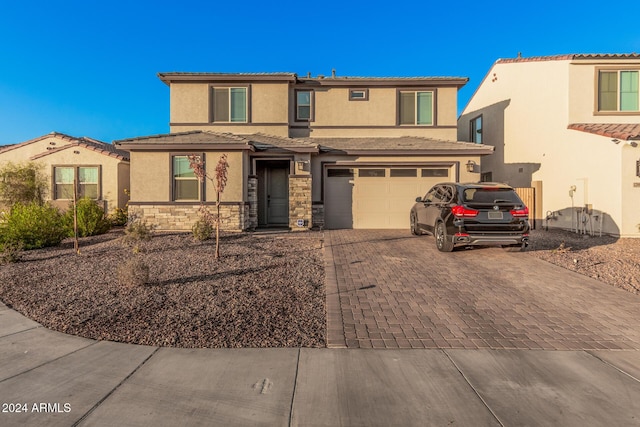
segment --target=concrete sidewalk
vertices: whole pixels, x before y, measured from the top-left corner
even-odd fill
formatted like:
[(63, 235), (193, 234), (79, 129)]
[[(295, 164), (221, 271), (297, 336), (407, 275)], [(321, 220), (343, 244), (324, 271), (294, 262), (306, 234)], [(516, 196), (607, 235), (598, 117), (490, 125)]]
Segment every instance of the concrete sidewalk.
[(640, 351), (616, 351), (438, 350), (306, 349), (179, 349), (149, 347), (89, 340), (50, 331), (0, 303), (0, 426), (114, 426), (232, 425), (361, 426), (490, 426), (494, 425), (597, 426), (640, 426)]

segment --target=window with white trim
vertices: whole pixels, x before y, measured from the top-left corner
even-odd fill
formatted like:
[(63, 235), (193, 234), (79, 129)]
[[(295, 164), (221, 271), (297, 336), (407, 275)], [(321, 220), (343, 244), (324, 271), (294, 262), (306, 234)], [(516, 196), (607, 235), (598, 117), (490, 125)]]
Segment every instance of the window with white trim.
[(478, 116), (470, 121), (470, 136), (471, 141), (478, 144), (482, 144), (482, 116)]
[(201, 187), (200, 182), (191, 166), (187, 155), (177, 155), (172, 157), (172, 197), (174, 201), (196, 201), (200, 200), (200, 193)]
[(74, 197), (74, 183), (77, 183), (76, 194), (77, 198), (82, 198), (86, 197), (95, 200), (99, 199), (100, 191), (100, 175), (98, 166), (55, 166), (53, 172), (55, 184), (54, 185), (54, 200), (72, 200)]
[(300, 91), (296, 91), (296, 121), (312, 121), (312, 100), (313, 98), (312, 91), (298, 90)]
[(434, 95), (434, 91), (401, 91), (399, 98), (399, 125), (433, 125)]
[(598, 74), (598, 111), (623, 112), (636, 112), (640, 111), (639, 70), (600, 70)]
[(246, 123), (248, 120), (248, 108), (247, 87), (217, 87), (213, 89), (213, 122)]

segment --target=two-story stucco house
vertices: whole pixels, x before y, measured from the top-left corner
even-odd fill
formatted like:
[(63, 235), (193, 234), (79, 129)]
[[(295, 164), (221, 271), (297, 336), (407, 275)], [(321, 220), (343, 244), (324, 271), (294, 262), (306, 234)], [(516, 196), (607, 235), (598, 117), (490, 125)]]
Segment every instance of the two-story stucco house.
[(639, 90), (640, 54), (612, 55), (575, 54), (558, 56), (504, 59), (498, 60), (489, 71), (466, 106), (458, 122), (458, 139), (495, 146), (495, 154), (482, 162), (482, 180), (506, 182), (517, 187), (536, 187), (538, 208), (536, 218), (546, 226), (569, 229), (585, 233), (605, 233), (628, 237), (640, 237), (640, 107)]
[(66, 209), (72, 201), (75, 183), (77, 196), (91, 198), (100, 204), (108, 213), (116, 208), (125, 208), (128, 198), (124, 191), (129, 188), (129, 153), (119, 149), (113, 145), (88, 137), (75, 137), (56, 132), (51, 133), (17, 144), (0, 148), (0, 167), (10, 163), (19, 164), (31, 161), (42, 166), (43, 172), (50, 185), (47, 197), (55, 207)]
[(207, 171), (212, 175), (222, 153), (228, 155), (228, 184), (221, 197), (223, 228), (238, 230), (280, 226), (300, 230), (315, 226), (331, 228), (408, 228), (410, 209), (416, 197), (424, 195), (434, 183), (442, 181), (478, 181), (481, 157), (492, 153), (493, 147), (457, 142), (457, 91), (467, 82), (467, 78), (449, 77), (374, 78), (346, 77), (300, 77), (294, 73), (255, 74), (184, 73), (159, 73), (159, 78), (170, 87), (170, 133), (115, 141), (116, 145), (130, 152), (132, 185), (129, 209), (163, 229), (189, 230), (197, 217), (200, 204), (214, 205), (216, 197), (212, 183), (200, 183), (189, 166), (188, 155), (195, 154), (204, 159)]

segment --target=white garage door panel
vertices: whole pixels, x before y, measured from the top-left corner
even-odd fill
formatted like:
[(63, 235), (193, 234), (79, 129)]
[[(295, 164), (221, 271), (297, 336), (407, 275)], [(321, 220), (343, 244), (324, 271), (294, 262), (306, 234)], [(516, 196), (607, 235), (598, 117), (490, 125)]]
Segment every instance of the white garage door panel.
[(449, 177), (421, 177), (421, 168), (417, 168), (418, 177), (391, 177), (388, 167), (384, 177), (360, 177), (356, 168), (353, 178), (348, 179), (332, 177), (326, 178), (325, 191), (325, 222), (327, 228), (387, 229), (397, 228), (401, 229), (409, 227), (409, 212), (415, 201), (416, 197), (422, 196), (434, 185), (440, 182), (447, 181)]

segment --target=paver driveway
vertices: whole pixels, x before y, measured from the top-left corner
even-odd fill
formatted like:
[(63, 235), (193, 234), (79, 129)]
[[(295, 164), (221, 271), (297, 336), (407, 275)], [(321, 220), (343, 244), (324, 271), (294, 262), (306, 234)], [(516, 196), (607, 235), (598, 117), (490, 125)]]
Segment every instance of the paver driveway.
[(432, 236), (411, 236), (407, 230), (331, 230), (325, 232), (325, 252), (327, 264), (327, 287), (328, 347), (372, 348), (463, 348), (571, 350), (640, 349), (640, 297), (537, 259), (525, 253), (508, 253), (499, 248), (481, 248), (444, 253), (437, 252)]

